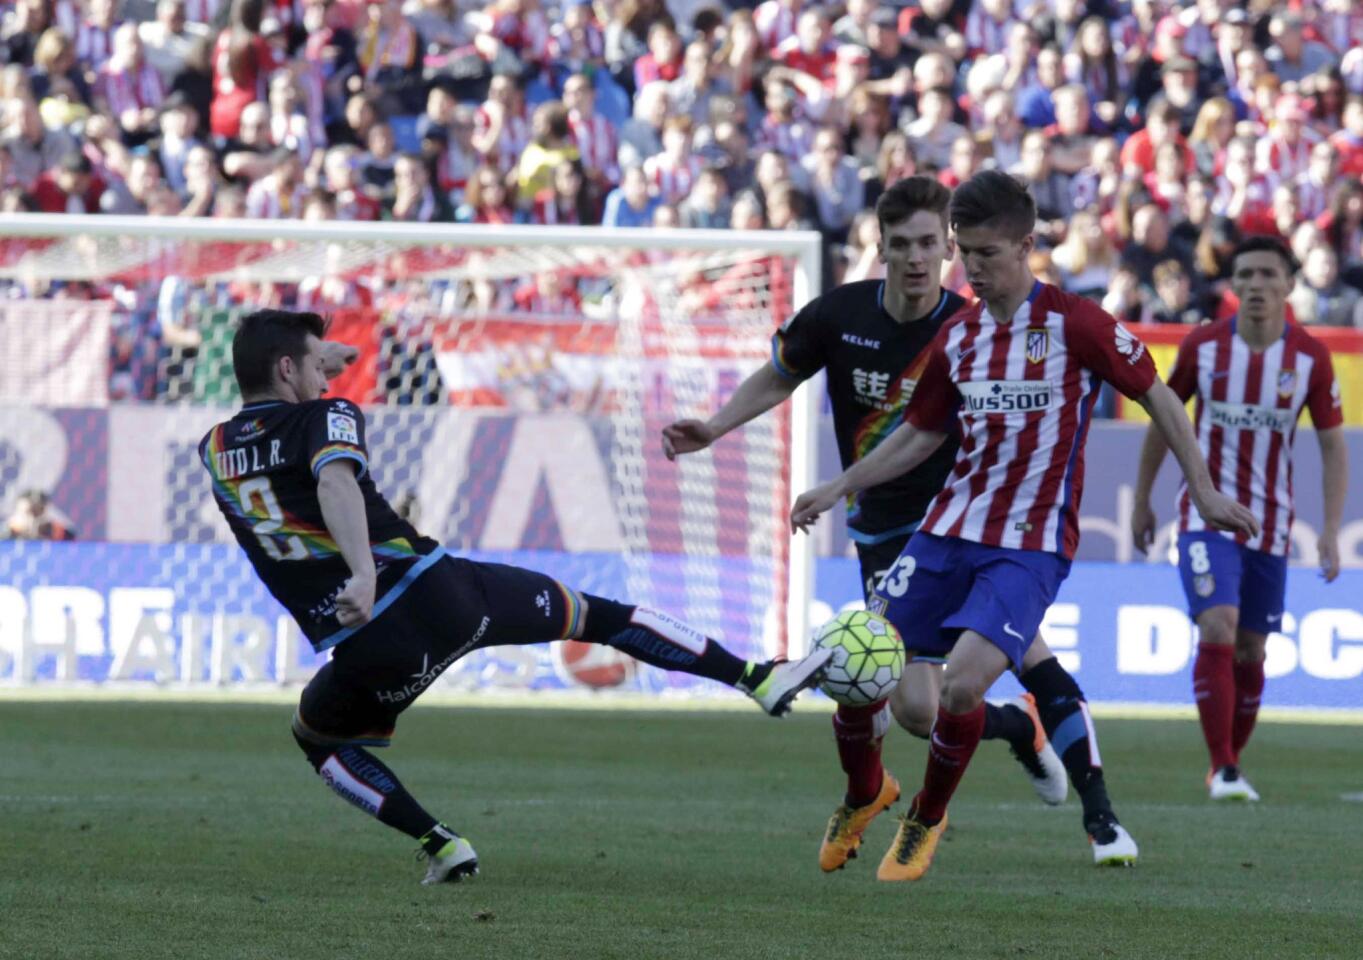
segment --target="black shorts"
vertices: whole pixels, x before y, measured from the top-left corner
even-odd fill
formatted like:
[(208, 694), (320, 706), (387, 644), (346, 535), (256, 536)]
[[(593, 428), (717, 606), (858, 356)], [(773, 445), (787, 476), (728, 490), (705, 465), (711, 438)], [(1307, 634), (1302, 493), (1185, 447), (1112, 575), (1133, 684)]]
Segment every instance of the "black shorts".
[(347, 742), (378, 746), (388, 745), (397, 717), (455, 661), (470, 652), (487, 646), (538, 643), (579, 635), (584, 606), (582, 595), (546, 575), (515, 567), (445, 557), (420, 576), (383, 613), (334, 649), (332, 659), (320, 669), (301, 694), (298, 719), (301, 734), (322, 742)]
[(911, 534), (904, 534), (876, 544), (855, 543), (860, 569), (864, 595), (864, 599), (869, 603), (871, 596), (880, 580), (895, 563), (910, 539)]

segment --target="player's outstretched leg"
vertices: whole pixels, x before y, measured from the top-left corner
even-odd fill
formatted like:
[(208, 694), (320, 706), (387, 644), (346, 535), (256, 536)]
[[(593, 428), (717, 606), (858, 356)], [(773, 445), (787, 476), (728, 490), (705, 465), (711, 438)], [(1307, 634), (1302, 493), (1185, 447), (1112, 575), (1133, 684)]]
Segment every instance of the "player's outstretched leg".
[[(358, 742), (332, 739), (309, 728), (299, 711), (293, 720), (293, 732), (296, 741), (319, 776), (337, 795), (385, 824), (418, 840), (420, 853), (428, 858), (428, 868), (422, 884), (456, 882), (479, 871), (476, 852), (467, 841), (432, 817), (407, 791), (394, 773)], [(374, 745), (386, 745), (386, 739), (377, 738), (367, 741)]]
[(842, 868), (848, 860), (856, 857), (864, 832), (872, 820), (897, 800), (900, 792), (899, 783), (881, 764), (881, 746), (891, 721), (889, 701), (882, 700), (865, 706), (839, 705), (833, 718), (833, 728), (841, 765), (848, 779), (844, 801), (830, 817), (819, 852), (819, 867), (827, 873)]
[(770, 715), (779, 717), (788, 712), (792, 702), (801, 691), (814, 684), (833, 651), (825, 649), (815, 650), (799, 661), (749, 661), (738, 658), (718, 641), (702, 634), (683, 622), (659, 611), (625, 604), (584, 593), (585, 615), (579, 638), (584, 641), (609, 645), (642, 661), (661, 668), (705, 677), (742, 690)]
[(1091, 841), (1095, 862), (1100, 865), (1133, 865), (1138, 857), (1138, 846), (1117, 819), (1108, 796), (1096, 735), (1083, 693), (1073, 676), (1046, 650), (1043, 659), (1033, 665), (1030, 650), (1020, 680), (1034, 702), (1036, 711), (1055, 752), (1060, 758), (1081, 800), (1084, 827)]

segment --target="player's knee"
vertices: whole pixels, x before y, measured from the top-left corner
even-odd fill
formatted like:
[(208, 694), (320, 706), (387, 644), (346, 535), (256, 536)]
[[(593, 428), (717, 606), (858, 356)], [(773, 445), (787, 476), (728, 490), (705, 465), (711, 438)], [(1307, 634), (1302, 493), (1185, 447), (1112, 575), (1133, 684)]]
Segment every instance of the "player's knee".
[(975, 709), (983, 703), (989, 684), (970, 674), (958, 674), (954, 675), (949, 668), (944, 679), (940, 695), (940, 704), (948, 713), (957, 714), (967, 713)]
[(925, 709), (923, 705), (912, 701), (901, 692), (897, 690), (890, 699), (890, 707), (896, 721), (902, 728), (915, 737), (926, 739), (930, 734), (934, 715)]
[(1238, 661), (1253, 663), (1262, 662), (1266, 659), (1266, 635), (1247, 631), (1238, 631), (1235, 640), (1235, 656)]
[(1201, 613), (1196, 620), (1199, 630), (1199, 642), (1208, 644), (1232, 645), (1236, 643), (1238, 612), (1231, 607), (1217, 607)]
[(294, 739), (315, 771), (320, 771), (321, 766), (330, 754), (330, 750), (307, 738), (305, 734), (301, 733), (296, 722), (291, 730)]
[(614, 637), (629, 627), (630, 619), (635, 607), (612, 600), (588, 594), (582, 594), (587, 607), (581, 640), (593, 643), (607, 643)]

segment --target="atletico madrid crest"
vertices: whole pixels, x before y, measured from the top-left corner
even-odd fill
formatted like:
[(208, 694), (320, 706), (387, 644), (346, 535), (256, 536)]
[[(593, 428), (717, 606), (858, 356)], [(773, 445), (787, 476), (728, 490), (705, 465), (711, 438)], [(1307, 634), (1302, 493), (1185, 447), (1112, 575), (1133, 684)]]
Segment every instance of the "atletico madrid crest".
[(1283, 370), (1279, 372), (1278, 381), (1278, 395), (1283, 398), (1289, 398), (1295, 393), (1296, 387), (1296, 370)]
[(1213, 574), (1201, 574), (1194, 576), (1193, 581), (1194, 591), (1198, 597), (1205, 599), (1213, 594), (1215, 590), (1215, 582)]
[(1030, 363), (1041, 363), (1047, 358), (1049, 347), (1049, 332), (1044, 329), (1039, 330), (1030, 329), (1026, 330), (1025, 352), (1026, 358)]

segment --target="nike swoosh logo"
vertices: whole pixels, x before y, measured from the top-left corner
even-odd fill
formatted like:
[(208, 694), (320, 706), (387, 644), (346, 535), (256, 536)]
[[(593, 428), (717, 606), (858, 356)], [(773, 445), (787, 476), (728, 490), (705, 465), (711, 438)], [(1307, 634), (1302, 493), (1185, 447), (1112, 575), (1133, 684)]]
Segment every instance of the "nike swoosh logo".
[(1274, 623), (1280, 621), (1282, 617), (1282, 614), (1276, 614), (1265, 617), (1268, 623)]
[(1025, 641), (1025, 638), (1018, 632), (1011, 627), (1011, 622), (1009, 622), (1004, 624), (1003, 631), (1008, 635), (1020, 641)]
[(938, 736), (934, 730), (931, 735), (931, 743), (935, 746), (941, 749), (951, 749), (950, 746), (943, 742)]

